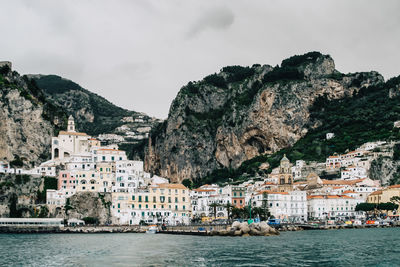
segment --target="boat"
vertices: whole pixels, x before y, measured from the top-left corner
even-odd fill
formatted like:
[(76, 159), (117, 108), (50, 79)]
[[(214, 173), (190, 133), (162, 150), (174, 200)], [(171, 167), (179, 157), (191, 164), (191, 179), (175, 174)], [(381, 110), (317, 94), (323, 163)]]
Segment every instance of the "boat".
[(150, 225), (148, 229), (147, 228), (146, 233), (150, 234), (154, 234), (158, 232), (158, 227), (155, 225)]

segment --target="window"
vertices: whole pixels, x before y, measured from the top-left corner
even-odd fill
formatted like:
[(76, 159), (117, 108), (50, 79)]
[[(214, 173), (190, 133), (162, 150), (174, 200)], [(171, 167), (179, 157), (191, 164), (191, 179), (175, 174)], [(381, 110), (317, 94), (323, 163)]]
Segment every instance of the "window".
[(102, 156), (102, 160), (105, 161), (106, 159), (106, 157), (104, 156)]
[(111, 160), (114, 161), (114, 156), (113, 157), (112, 155)]
[(185, 197), (184, 198), (183, 196), (182, 201), (185, 202)]
[(142, 202), (142, 196), (139, 196), (139, 200), (137, 201)]
[(117, 206), (118, 206), (119, 209), (120, 207), (120, 203), (119, 202)]
[(155, 204), (156, 200), (156, 196), (153, 196), (153, 201)]
[(146, 209), (148, 209), (148, 204), (145, 205)]
[(171, 197), (168, 197), (168, 203), (169, 203), (173, 202), (171, 201)]
[(183, 210), (185, 210), (185, 205), (183, 205)]
[(175, 197), (175, 203), (178, 203), (178, 197)]
[(175, 210), (178, 210), (178, 206), (176, 204), (175, 206)]
[(156, 205), (153, 205), (153, 208), (156, 209)]
[(148, 196), (145, 196), (145, 202), (148, 202)]
[(139, 209), (141, 209), (141, 204), (139, 204)]
[(132, 209), (134, 208), (134, 204), (131, 205)]

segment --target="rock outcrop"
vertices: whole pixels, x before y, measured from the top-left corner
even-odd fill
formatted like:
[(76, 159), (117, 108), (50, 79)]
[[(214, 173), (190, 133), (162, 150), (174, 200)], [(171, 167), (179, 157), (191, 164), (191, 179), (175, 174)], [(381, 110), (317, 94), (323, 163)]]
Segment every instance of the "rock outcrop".
[[(44, 189), (44, 178), (38, 176), (22, 175), (6, 174), (0, 173), (0, 217), (29, 217), (38, 216), (42, 207), (43, 207), (46, 199), (40, 199), (40, 194), (43, 195)], [(41, 214), (47, 217), (47, 212)]]
[(229, 227), (225, 230), (214, 230), (210, 232), (210, 235), (227, 236), (263, 236), (280, 235), (279, 231), (272, 227), (268, 225), (265, 221), (258, 223), (254, 223), (248, 224), (247, 222), (243, 222), (241, 223), (237, 221), (233, 223), (231, 227)]
[(26, 77), (22, 77), (16, 72), (11, 70), (9, 65), (4, 65), (0, 71), (0, 90), (1, 94), (0, 103), (0, 160), (11, 161), (17, 158), (22, 159), (24, 165), (30, 167), (47, 159), (52, 137), (57, 129), (64, 126), (66, 116), (62, 111), (58, 110), (50, 103), (45, 98), (40, 90), (32, 84)]
[(320, 122), (311, 120), (309, 109), (319, 97), (324, 96), (328, 99), (339, 99), (351, 96), (362, 87), (367, 87), (383, 82), (383, 77), (375, 72), (344, 75), (336, 71), (333, 59), (329, 56), (314, 52), (301, 56), (297, 56), (284, 60), (280, 67), (254, 65), (250, 68), (235, 66), (223, 68), (220, 73), (208, 76), (200, 82), (190, 83), (182, 88), (173, 102), (170, 109), (168, 119), (152, 130), (151, 143), (146, 155), (145, 166), (146, 170), (179, 182), (186, 178), (194, 180), (202, 178), (218, 168), (236, 169), (245, 161), (262, 154), (270, 154), (292, 145), (306, 134), (309, 130), (318, 126)]
[(67, 219), (72, 218), (82, 219), (86, 217), (91, 217), (97, 219), (100, 225), (108, 224), (112, 224), (111, 217), (111, 213), (110, 209), (111, 203), (111, 193), (84, 192), (79, 192), (70, 197), (66, 205), (64, 210), (61, 210), (59, 214), (56, 214), (57, 217), (64, 217), (64, 211)]

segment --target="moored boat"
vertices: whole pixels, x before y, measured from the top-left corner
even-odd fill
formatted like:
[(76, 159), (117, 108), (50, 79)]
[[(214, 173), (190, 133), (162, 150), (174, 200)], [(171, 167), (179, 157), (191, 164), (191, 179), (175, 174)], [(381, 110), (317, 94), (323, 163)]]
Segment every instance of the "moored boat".
[(150, 234), (154, 234), (158, 232), (158, 227), (155, 225), (150, 225), (148, 229), (147, 228), (146, 233)]

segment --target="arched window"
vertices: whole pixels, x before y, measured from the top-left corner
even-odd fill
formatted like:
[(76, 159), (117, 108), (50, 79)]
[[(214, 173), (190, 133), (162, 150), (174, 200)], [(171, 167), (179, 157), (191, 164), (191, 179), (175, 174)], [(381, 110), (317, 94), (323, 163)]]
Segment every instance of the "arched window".
[(54, 150), (54, 158), (58, 158), (59, 156), (59, 150), (60, 149), (56, 148)]

